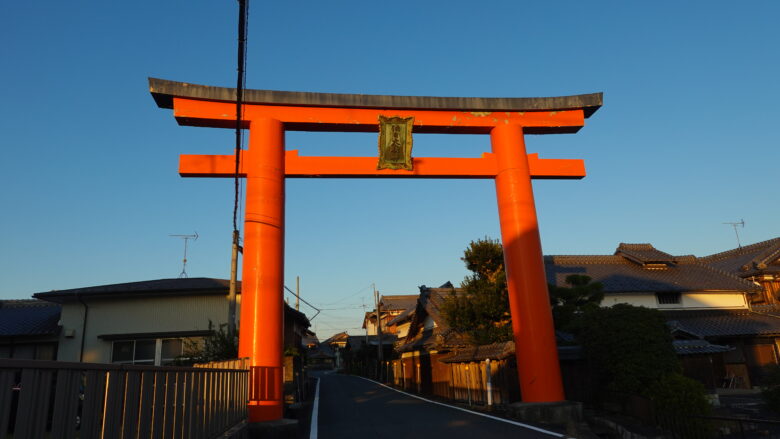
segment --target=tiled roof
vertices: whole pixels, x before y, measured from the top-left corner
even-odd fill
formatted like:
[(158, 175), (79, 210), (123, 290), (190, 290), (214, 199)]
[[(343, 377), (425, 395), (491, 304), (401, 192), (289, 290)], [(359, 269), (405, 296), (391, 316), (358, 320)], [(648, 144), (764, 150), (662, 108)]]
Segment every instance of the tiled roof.
[[(396, 349), (400, 352), (412, 351), (424, 348), (428, 349), (433, 348), (442, 349), (467, 345), (464, 337), (449, 327), (441, 314), (441, 308), (444, 302), (453, 294), (463, 294), (463, 290), (456, 288), (428, 288), (423, 285), (419, 288), (421, 292), (413, 315), (408, 335)], [(424, 330), (424, 321), (429, 315), (435, 324), (435, 328)]]
[(342, 332), (335, 334), (324, 341), (321, 343), (326, 344), (331, 344), (337, 342), (342, 342), (340, 341), (346, 342), (350, 336), (345, 332)]
[(55, 335), (59, 333), (60, 305), (50, 303), (37, 300), (2, 300), (0, 304), (0, 337)]
[[(476, 346), (468, 346), (458, 350), (451, 355), (440, 360), (445, 363), (455, 363), (479, 361), (483, 361), (487, 359), (496, 360), (500, 360), (512, 357), (515, 353), (515, 346), (513, 340), (508, 342), (496, 343), (488, 345)], [(673, 343), (675, 351), (678, 355), (695, 355), (719, 353), (731, 351), (734, 347), (712, 344), (705, 340), (675, 340)], [(560, 359), (577, 359), (582, 358), (583, 352), (581, 346), (558, 346), (559, 356)]]
[(381, 297), (380, 301), (382, 311), (392, 311), (405, 310), (410, 308), (414, 308), (418, 297), (417, 295), (387, 295)]
[[(180, 294), (185, 293), (192, 294), (214, 292), (226, 294), (229, 288), (229, 281), (224, 279), (204, 278), (175, 278), (123, 283), (53, 291), (36, 293), (34, 297), (49, 301), (61, 303), (66, 301), (77, 300), (76, 297), (124, 295), (161, 294)], [(240, 292), (240, 281), (238, 287)]]
[[(371, 346), (375, 348), (378, 344), (378, 335), (360, 335), (358, 336), (349, 336), (347, 340), (347, 344), (350, 350), (358, 350), (365, 346)], [(382, 342), (383, 346), (394, 345), (398, 340), (397, 336), (393, 334), (382, 334)]]
[(699, 337), (750, 336), (775, 336), (780, 335), (780, 318), (772, 315), (754, 312), (747, 310), (724, 310), (686, 311), (667, 311), (663, 312), (672, 330), (677, 329)]
[(650, 244), (636, 244), (620, 243), (615, 253), (617, 255), (622, 255), (641, 263), (673, 263), (675, 260), (674, 256), (656, 249)]
[(727, 352), (735, 349), (734, 347), (712, 344), (705, 340), (676, 340), (672, 342), (677, 355), (697, 355), (719, 353)]
[(478, 346), (468, 346), (458, 350), (452, 355), (442, 359), (441, 361), (447, 363), (478, 361), (483, 361), (487, 359), (503, 359), (511, 357), (515, 351), (515, 345), (513, 341), (509, 341)]
[(602, 283), (605, 293), (643, 292), (751, 291), (760, 291), (760, 287), (736, 276), (698, 262), (696, 258), (688, 256), (675, 257), (654, 249), (648, 244), (621, 244), (614, 255), (599, 255), (545, 256), (544, 260), (548, 283), (559, 286), (566, 286), (565, 279), (572, 274), (583, 274), (591, 277), (593, 281)]
[(321, 343), (313, 350), (306, 354), (307, 358), (314, 359), (331, 359), (335, 357), (335, 354), (332, 349), (329, 345), (325, 343)]
[(706, 264), (718, 269), (737, 275), (745, 277), (760, 273), (780, 273), (780, 237), (769, 240), (711, 255), (699, 258), (702, 263)]
[(391, 320), (386, 323), (387, 326), (395, 325), (411, 319), (414, 313), (415, 309), (414, 307), (407, 309), (403, 312), (395, 317)]

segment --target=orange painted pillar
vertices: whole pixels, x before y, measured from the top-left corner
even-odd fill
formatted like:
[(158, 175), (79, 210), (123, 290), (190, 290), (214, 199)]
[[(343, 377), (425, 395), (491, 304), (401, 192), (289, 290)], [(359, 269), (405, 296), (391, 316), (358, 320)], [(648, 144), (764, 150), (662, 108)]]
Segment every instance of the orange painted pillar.
[(550, 305), (527, 155), (521, 125), (497, 125), (491, 132), (492, 151), (496, 155), (498, 170), (495, 180), (506, 272), (520, 387), (523, 402), (547, 402), (564, 401), (564, 396), (551, 309)]
[(250, 393), (248, 409), (248, 422), (260, 422), (281, 419), (283, 415), (282, 367), (283, 363), (283, 326), (284, 200), (285, 172), (284, 129), (281, 121), (269, 119), (258, 119), (250, 122), (249, 148), (252, 153), (252, 162), (247, 164), (246, 197), (239, 348), (239, 357), (250, 357)]

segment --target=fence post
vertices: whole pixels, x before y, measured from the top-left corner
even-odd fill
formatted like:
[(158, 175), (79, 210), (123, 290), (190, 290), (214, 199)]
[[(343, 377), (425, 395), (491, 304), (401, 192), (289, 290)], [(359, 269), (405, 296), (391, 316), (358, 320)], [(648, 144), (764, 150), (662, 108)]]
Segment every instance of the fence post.
[(468, 404), (470, 407), (472, 404), (471, 391), (470, 380), (469, 371), (469, 367), (467, 363), (465, 366), (466, 387), (467, 392)]
[(489, 357), (486, 361), (486, 382), (487, 404), (489, 407), (493, 405), (492, 376), (491, 367), (491, 363)]

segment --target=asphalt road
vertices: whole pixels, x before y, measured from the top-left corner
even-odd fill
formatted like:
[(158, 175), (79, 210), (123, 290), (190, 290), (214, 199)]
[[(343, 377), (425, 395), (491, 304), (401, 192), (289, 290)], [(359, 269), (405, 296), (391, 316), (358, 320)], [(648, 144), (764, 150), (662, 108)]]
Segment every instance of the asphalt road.
[(316, 415), (317, 425), (313, 426), (310, 438), (325, 439), (408, 439), (425, 438), (470, 439), (531, 438), (550, 439), (562, 436), (556, 433), (547, 434), (505, 421), (498, 420), (446, 406), (424, 401), (358, 377), (338, 374), (329, 374), (320, 377), (318, 409)]

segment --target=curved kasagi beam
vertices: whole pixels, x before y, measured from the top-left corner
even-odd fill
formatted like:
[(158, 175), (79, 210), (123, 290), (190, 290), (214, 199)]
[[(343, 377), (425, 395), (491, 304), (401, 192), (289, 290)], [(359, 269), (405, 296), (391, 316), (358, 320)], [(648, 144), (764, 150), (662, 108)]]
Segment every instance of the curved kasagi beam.
[[(244, 90), (245, 118), (269, 117), (284, 121), (285, 129), (309, 131), (377, 131), (377, 115), (394, 116), (415, 116), (414, 131), (418, 133), (453, 133), (486, 134), (495, 126), (503, 124), (521, 124), (527, 134), (569, 133), (578, 131), (586, 119), (602, 106), (603, 93), (555, 97), (509, 98), (439, 97), (318, 93), (263, 90)], [(172, 108), (179, 123), (186, 125), (232, 127), (235, 123), (235, 89), (209, 86), (149, 78), (150, 92), (160, 108)]]

